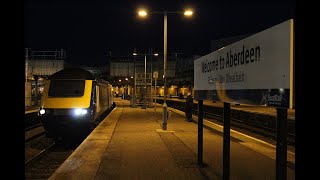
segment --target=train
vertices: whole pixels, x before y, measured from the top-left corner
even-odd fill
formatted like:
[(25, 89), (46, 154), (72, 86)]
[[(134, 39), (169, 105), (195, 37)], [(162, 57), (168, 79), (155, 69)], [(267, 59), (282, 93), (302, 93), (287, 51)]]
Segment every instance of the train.
[(96, 127), (105, 115), (112, 110), (115, 106), (113, 99), (112, 85), (107, 81), (101, 79), (85, 69), (79, 68), (65, 68), (53, 74), (47, 79), (45, 80), (45, 84), (38, 113), (41, 122), (45, 130), (45, 135), (48, 137), (58, 138), (68, 134), (76, 134), (84, 131), (88, 132)]

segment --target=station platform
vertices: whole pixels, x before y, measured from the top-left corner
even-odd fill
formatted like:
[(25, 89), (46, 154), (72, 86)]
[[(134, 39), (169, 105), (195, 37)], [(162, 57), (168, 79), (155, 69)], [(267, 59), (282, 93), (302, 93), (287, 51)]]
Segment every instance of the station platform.
[[(197, 117), (193, 116), (194, 122), (187, 122), (184, 113), (175, 109), (167, 108), (170, 111), (167, 123), (167, 130), (162, 130), (162, 109), (160, 104), (155, 108), (147, 108), (145, 109), (129, 107), (130, 101), (115, 98), (116, 107), (91, 133), (77, 148), (69, 157), (55, 172), (49, 179), (166, 179), (222, 179), (223, 161), (223, 144), (222, 127), (204, 119), (204, 125), (211, 129), (203, 128), (203, 157), (204, 167), (200, 168), (197, 164), (197, 147), (198, 132)], [(276, 155), (275, 146), (236, 131), (231, 130), (230, 151), (230, 179), (276, 179)], [(295, 153), (288, 151), (287, 156), (288, 163), (287, 170), (287, 179), (295, 179)]]

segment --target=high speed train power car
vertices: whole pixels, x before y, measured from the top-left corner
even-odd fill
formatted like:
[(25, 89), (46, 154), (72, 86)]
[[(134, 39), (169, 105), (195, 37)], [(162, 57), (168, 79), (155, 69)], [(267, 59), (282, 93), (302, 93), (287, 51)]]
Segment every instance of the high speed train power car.
[(100, 116), (114, 107), (113, 99), (112, 86), (107, 81), (97, 78), (90, 72), (80, 68), (67, 68), (53, 74), (45, 81), (45, 85), (41, 101), (41, 106), (38, 113), (45, 130), (47, 137), (60, 137), (62, 133), (77, 133), (83, 130), (89, 130), (100, 121)]

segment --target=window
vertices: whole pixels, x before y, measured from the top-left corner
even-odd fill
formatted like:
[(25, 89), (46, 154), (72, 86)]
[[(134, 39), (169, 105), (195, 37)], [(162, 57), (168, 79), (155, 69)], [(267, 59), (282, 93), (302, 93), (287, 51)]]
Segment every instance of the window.
[(76, 97), (83, 96), (84, 92), (85, 82), (84, 80), (52, 80), (50, 84), (49, 93), (49, 97)]

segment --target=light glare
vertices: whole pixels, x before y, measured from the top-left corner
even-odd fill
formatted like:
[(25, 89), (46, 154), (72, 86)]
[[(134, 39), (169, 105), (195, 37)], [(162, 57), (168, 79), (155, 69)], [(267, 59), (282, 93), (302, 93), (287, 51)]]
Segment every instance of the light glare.
[(140, 10), (138, 13), (138, 15), (143, 17), (147, 16), (147, 12), (144, 10)]
[(82, 110), (83, 109), (75, 109), (75, 115), (80, 115)]
[(87, 114), (88, 110), (87, 112), (87, 109), (83, 109), (79, 108), (80, 109), (75, 109), (74, 112), (76, 116), (84, 115)]
[(85, 109), (82, 110), (82, 115), (83, 115), (87, 114), (87, 110)]
[(279, 91), (282, 95), (284, 93), (284, 89), (282, 88), (280, 88)]
[(41, 115), (45, 114), (45, 110), (43, 109), (41, 109), (40, 112)]
[(193, 12), (190, 10), (186, 10), (184, 13), (185, 16), (192, 16)]

